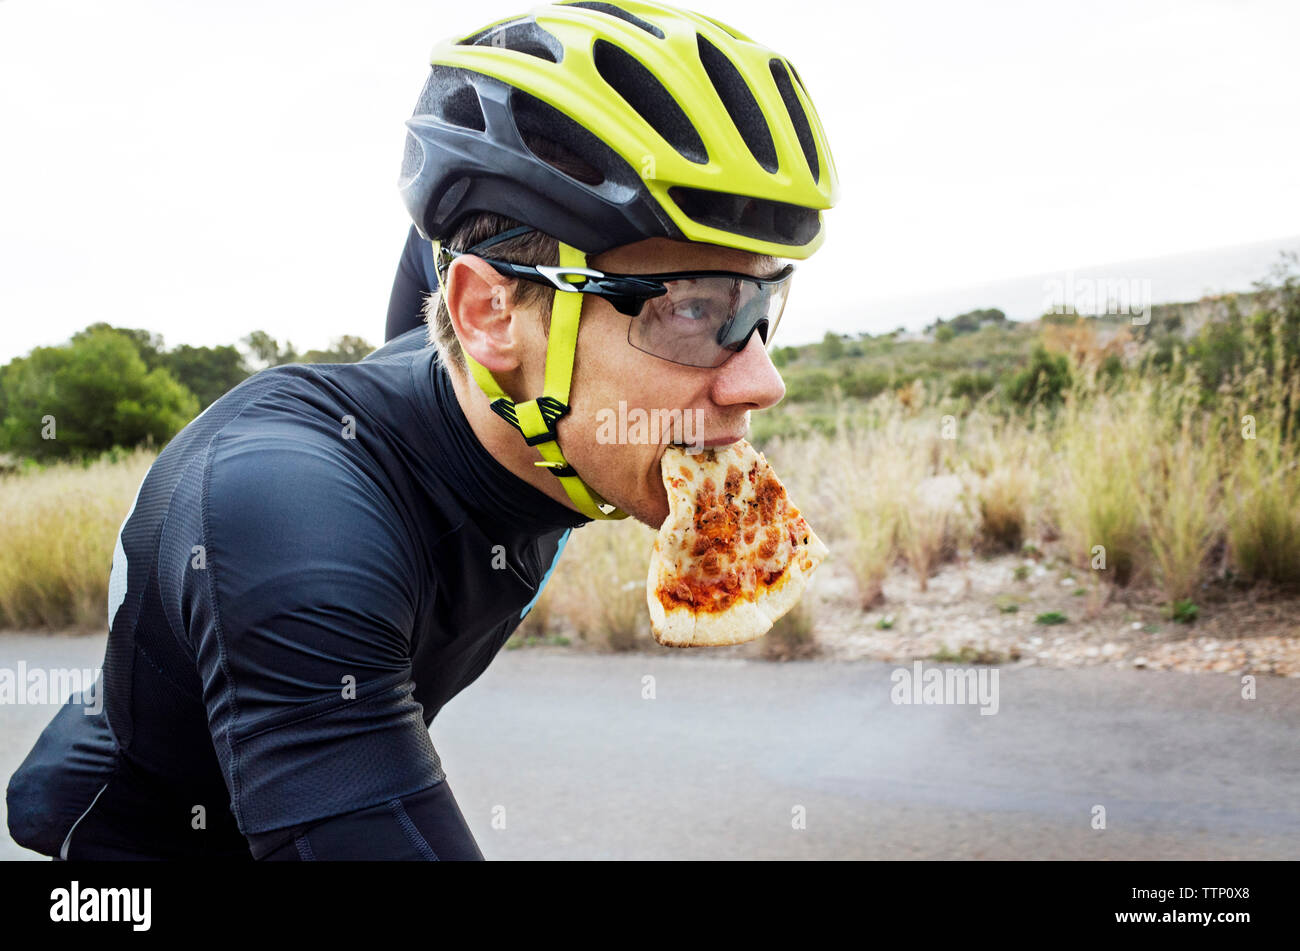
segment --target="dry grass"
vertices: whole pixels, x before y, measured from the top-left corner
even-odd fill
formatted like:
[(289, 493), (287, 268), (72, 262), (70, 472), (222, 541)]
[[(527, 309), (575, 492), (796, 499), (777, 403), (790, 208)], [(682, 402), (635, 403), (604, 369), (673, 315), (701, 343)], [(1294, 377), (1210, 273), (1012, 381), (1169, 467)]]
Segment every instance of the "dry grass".
[[(814, 432), (772, 440), (763, 448), (795, 502), (856, 583), (855, 599), (863, 609), (880, 603), (885, 579), (893, 564), (906, 561), (923, 592), (935, 567), (951, 557), (1018, 549), (1022, 543), (1061, 539), (1077, 567), (1091, 568), (1096, 546), (1104, 546), (1106, 570), (1096, 578), (1115, 583), (1155, 582), (1170, 602), (1188, 598), (1227, 569), (1243, 582), (1300, 585), (1300, 451), (1283, 422), (1300, 397), (1300, 368), (1289, 374), (1251, 372), (1213, 410), (1204, 408), (1195, 379), (1172, 385), (1166, 378), (1129, 377), (1121, 387), (1100, 388), (1084, 373), (1059, 411), (1004, 418), (983, 403), (956, 405), (916, 384), (890, 389), (870, 402), (842, 403), (831, 435)], [(7, 627), (102, 627), (111, 554), (116, 533), (154, 453), (140, 451), (115, 464), (69, 465), (0, 478), (0, 625)], [(602, 649), (621, 650), (652, 644), (644, 586), (654, 533), (632, 520), (575, 530), (550, 583), (523, 626), (538, 637), (569, 630)], [(769, 649), (792, 657), (811, 647), (811, 616), (802, 608), (783, 622)], [(1095, 613), (1110, 595), (1108, 587), (1095, 585), (1087, 607)], [(1255, 430), (1244, 436), (1240, 420), (1248, 415)]]
[(1096, 563), (1106, 579), (1123, 586), (1146, 578), (1150, 560), (1143, 557), (1145, 540), (1141, 507), (1145, 486), (1150, 486), (1152, 462), (1150, 450), (1154, 435), (1149, 394), (1132, 392), (1116, 396), (1101, 393), (1089, 398), (1076, 391), (1063, 412), (1056, 435), (1058, 465), (1051, 474), (1056, 484), (1051, 507), (1062, 539), (1077, 565), (1088, 569)]
[(1142, 484), (1139, 494), (1144, 529), (1156, 579), (1170, 602), (1191, 598), (1207, 575), (1207, 559), (1224, 529), (1222, 516), (1220, 442), (1211, 429), (1210, 420), (1187, 415), (1176, 428), (1169, 419), (1153, 446), (1154, 462), (1150, 480)]
[(1240, 577), (1247, 582), (1300, 583), (1300, 466), (1295, 457), (1282, 453), (1276, 444), (1257, 441), (1242, 440), (1234, 452), (1237, 461), (1228, 488), (1228, 542), (1232, 560)]
[(1041, 461), (1035, 453), (1036, 443), (1021, 419), (993, 420), (976, 419), (970, 424), (973, 431), (967, 438), (968, 467), (967, 479), (979, 513), (979, 523), (975, 546), (986, 554), (1018, 550), (1030, 532), (1039, 479), (1038, 474)]
[[(786, 485), (791, 499), (831, 550), (833, 557), (844, 560), (856, 585), (861, 606), (866, 609), (881, 601), (883, 581), (895, 556), (897, 526), (902, 503), (896, 491), (898, 484), (888, 479), (888, 465), (903, 455), (891, 441), (895, 433), (878, 430), (841, 430), (835, 438), (815, 435), (774, 445), (766, 454)], [(819, 460), (816, 466), (806, 464), (811, 459)]]
[(106, 629), (107, 588), (116, 537), (142, 479), (158, 453), (143, 449), (127, 454), (121, 462), (99, 461), (86, 465), (62, 463), (38, 471), (0, 476), (0, 626), (11, 628), (65, 628)]
[[(1264, 375), (1262, 347), (1253, 339), (1250, 372), (1235, 384), (1239, 396), (1225, 431), (1228, 513), (1228, 545), (1233, 565), (1242, 581), (1300, 586), (1300, 454), (1297, 450), (1300, 434), (1288, 430), (1289, 411), (1300, 404), (1300, 365), (1282, 366), (1281, 347), (1276, 350), (1272, 376)], [(1273, 335), (1281, 335), (1281, 326), (1274, 324)]]
[(886, 394), (871, 403), (864, 418), (842, 422), (833, 438), (817, 434), (775, 442), (766, 454), (786, 484), (792, 499), (831, 548), (833, 556), (843, 560), (855, 583), (858, 599), (864, 611), (881, 602), (884, 577), (895, 560), (906, 559), (923, 592), (934, 569), (967, 541), (964, 521), (959, 515), (959, 481), (950, 469), (951, 442), (942, 438), (938, 415), (925, 409), (923, 387), (905, 387), (900, 395)]
[[(1269, 388), (1243, 386), (1243, 409), (1232, 419), (1202, 406), (1202, 389), (1191, 373), (1179, 381), (1139, 376), (1110, 391), (1096, 384), (1094, 375), (1081, 371), (1065, 405), (1053, 415), (1039, 410), (1034, 417), (996, 417), (979, 405), (961, 419), (954, 439), (937, 436), (949, 405), (910, 385), (880, 396), (850, 419), (841, 411), (835, 436), (812, 435), (775, 441), (768, 454), (811, 521), (850, 571), (864, 609), (879, 603), (887, 569), (898, 559), (908, 562), (922, 592), (936, 566), (970, 547), (985, 553), (1018, 549), (1022, 543), (1062, 540), (1078, 568), (1099, 568), (1099, 579), (1118, 585), (1157, 584), (1170, 602), (1190, 598), (1220, 574), (1215, 553), (1225, 551), (1240, 579), (1300, 584), (1300, 460), (1295, 437), (1268, 421), (1286, 419), (1286, 408), (1300, 399), (1300, 372)], [(1244, 440), (1234, 427), (1251, 406), (1260, 428), (1255, 440)], [(949, 490), (954, 475), (965, 485), (964, 506)], [(1095, 597), (1104, 601), (1110, 593), (1097, 587)]]
[(630, 518), (619, 522), (590, 524), (573, 531), (552, 579), (534, 611), (547, 599), (544, 617), (562, 616), (584, 641), (617, 652), (651, 642), (646, 594), (646, 582), (655, 534), (646, 527)]

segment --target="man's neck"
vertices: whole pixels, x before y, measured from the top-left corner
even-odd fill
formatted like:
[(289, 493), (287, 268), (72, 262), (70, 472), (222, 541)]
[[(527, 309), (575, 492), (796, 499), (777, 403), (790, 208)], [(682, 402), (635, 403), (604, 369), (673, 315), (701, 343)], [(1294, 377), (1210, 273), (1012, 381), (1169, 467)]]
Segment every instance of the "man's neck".
[(533, 464), (541, 458), (536, 449), (527, 445), (517, 430), (491, 410), (489, 398), (471, 381), (467, 372), (448, 362), (447, 369), (456, 398), (475, 436), (488, 453), (517, 477), (574, 511), (578, 511), (569, 498), (559, 480), (546, 469)]

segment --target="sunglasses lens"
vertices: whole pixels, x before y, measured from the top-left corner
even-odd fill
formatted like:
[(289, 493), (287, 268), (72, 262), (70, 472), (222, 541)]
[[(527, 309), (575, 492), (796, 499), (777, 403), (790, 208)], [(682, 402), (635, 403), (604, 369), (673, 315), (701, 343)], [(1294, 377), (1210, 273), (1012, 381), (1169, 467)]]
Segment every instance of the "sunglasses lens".
[(789, 279), (771, 285), (720, 276), (666, 280), (667, 294), (645, 301), (640, 314), (630, 321), (628, 340), (636, 348), (675, 363), (700, 367), (717, 367), (743, 347), (756, 327), (766, 345), (771, 342), (788, 293)]

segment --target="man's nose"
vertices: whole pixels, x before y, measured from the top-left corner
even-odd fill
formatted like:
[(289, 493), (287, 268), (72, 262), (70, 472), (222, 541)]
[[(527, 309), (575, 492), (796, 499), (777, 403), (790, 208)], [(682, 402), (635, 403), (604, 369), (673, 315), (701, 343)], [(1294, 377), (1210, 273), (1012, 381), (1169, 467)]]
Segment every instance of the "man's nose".
[(748, 409), (763, 409), (774, 405), (782, 399), (785, 393), (785, 385), (778, 371), (772, 362), (759, 333), (753, 332), (743, 349), (732, 357), (716, 371), (712, 395), (713, 401), (720, 406), (744, 406)]

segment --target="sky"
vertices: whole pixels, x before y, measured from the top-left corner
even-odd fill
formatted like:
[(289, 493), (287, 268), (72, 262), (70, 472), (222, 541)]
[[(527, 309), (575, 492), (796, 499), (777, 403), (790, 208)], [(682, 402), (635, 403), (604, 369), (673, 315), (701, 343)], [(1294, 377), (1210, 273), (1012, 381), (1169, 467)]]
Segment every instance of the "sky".
[[(227, 344), (258, 328), (305, 351), (348, 333), (382, 344), (388, 294), (409, 222), (396, 188), (405, 133), (435, 42), (530, 8), (527, 3), (390, 0), (167, 0), (0, 0), (0, 362), (64, 339), (95, 320), (162, 333), (167, 346)], [(740, 29), (792, 61), (817, 105), (841, 178), (840, 201), (826, 215), (826, 244), (798, 268), (780, 331), (787, 344), (818, 339), (826, 329), (880, 332), (936, 316), (897, 303), (1014, 278), (1300, 236), (1300, 56), (1300, 3), (1251, 0), (1156, 2), (768, 2), (764, 0), (697, 0), (696, 8)]]

